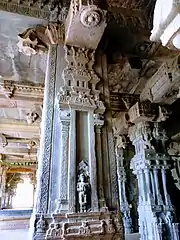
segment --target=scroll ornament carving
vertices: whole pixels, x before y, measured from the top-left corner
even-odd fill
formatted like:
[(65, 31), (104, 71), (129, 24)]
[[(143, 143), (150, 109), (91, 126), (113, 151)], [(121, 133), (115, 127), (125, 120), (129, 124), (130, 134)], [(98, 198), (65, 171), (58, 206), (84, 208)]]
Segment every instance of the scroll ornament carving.
[(4, 148), (8, 143), (5, 135), (1, 133), (0, 134), (0, 145)]
[(48, 50), (49, 45), (53, 44), (57, 44), (63, 42), (64, 40), (64, 33), (65, 35), (64, 25), (59, 23), (58, 24), (54, 23), (56, 24), (51, 24), (46, 27), (44, 26), (38, 26), (34, 28), (30, 28), (26, 30), (22, 33), (18, 35), (18, 40), (19, 40), (17, 44), (19, 51), (20, 52), (21, 52), (25, 55), (29, 56), (37, 54), (41, 54), (46, 51)]
[(88, 8), (84, 9), (83, 10), (80, 14), (80, 22), (86, 27), (91, 28), (96, 27), (100, 25), (103, 19), (103, 11), (96, 6), (91, 5), (93, 6), (88, 6)]

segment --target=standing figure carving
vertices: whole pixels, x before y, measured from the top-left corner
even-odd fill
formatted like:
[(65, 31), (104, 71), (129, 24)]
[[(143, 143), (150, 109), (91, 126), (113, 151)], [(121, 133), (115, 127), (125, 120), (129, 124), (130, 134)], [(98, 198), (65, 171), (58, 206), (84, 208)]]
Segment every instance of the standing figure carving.
[(84, 160), (83, 160), (79, 163), (78, 176), (77, 188), (78, 198), (78, 204), (79, 202), (78, 211), (81, 212), (87, 212), (89, 209), (90, 211), (91, 203), (91, 191), (90, 180), (89, 176), (88, 165), (86, 161)]
[(81, 173), (79, 176), (78, 182), (77, 184), (78, 200), (79, 200), (80, 212), (87, 212), (88, 208), (88, 204), (87, 199), (90, 188), (90, 184), (87, 178), (84, 173)]

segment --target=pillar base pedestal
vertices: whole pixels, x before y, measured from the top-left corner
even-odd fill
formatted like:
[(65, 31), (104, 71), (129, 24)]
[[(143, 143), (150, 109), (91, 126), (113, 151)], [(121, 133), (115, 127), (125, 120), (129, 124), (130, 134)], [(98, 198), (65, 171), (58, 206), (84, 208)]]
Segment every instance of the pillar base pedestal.
[(67, 240), (82, 239), (95, 239), (110, 240), (112, 239), (123, 240), (124, 238), (122, 220), (121, 214), (114, 212), (88, 212), (84, 213), (68, 213), (64, 214), (62, 213), (58, 214), (54, 214), (51, 216), (47, 214), (43, 216), (36, 215), (35, 233), (34, 234), (33, 240), (56, 239), (62, 240), (69, 239)]

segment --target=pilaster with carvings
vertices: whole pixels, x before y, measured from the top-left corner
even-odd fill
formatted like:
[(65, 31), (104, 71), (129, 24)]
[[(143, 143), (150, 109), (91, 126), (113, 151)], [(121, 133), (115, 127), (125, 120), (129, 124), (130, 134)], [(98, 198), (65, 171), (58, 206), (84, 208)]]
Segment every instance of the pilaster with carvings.
[(103, 166), (102, 149), (102, 139), (101, 141), (102, 135), (102, 127), (104, 124), (104, 122), (103, 117), (98, 114), (94, 114), (95, 133), (95, 142), (96, 152), (97, 166), (98, 184), (98, 189), (99, 205), (100, 211), (104, 211), (108, 210), (107, 205), (106, 207), (106, 202), (104, 194), (104, 190), (103, 173)]
[(59, 195), (58, 204), (56, 212), (58, 213), (69, 210), (68, 201), (68, 152), (69, 138), (70, 118), (70, 111), (65, 110), (61, 110), (60, 115), (61, 132), (60, 151), (61, 155), (60, 156), (59, 166), (60, 170), (59, 183)]
[[(157, 105), (146, 103), (141, 103), (139, 102), (132, 107), (129, 111), (129, 118), (131, 122), (136, 124), (129, 128), (129, 137), (135, 147), (135, 155), (131, 162), (131, 167), (136, 175), (137, 175), (139, 192), (139, 204), (138, 208), (139, 214), (139, 221), (140, 233), (143, 239), (149, 239), (149, 235), (154, 239), (158, 239), (168, 235), (171, 239), (175, 239), (178, 234), (177, 230), (171, 232), (170, 229), (175, 229), (176, 224), (174, 207), (171, 202), (170, 196), (167, 187), (167, 174), (172, 170), (172, 160), (167, 152), (166, 143), (168, 139), (165, 131), (162, 127), (162, 123), (156, 121), (160, 119), (161, 112)], [(165, 224), (167, 228), (166, 232), (160, 231), (160, 227)]]
[(126, 172), (124, 167), (125, 161), (124, 156), (124, 152), (127, 146), (127, 136), (125, 135), (120, 135), (114, 128), (115, 147), (116, 162), (117, 168), (118, 183), (119, 189), (119, 198), (120, 208), (123, 215), (123, 221), (125, 232), (125, 234), (129, 234), (133, 232), (132, 223), (131, 214), (127, 198), (126, 193)]
[(52, 145), (51, 141), (52, 137), (53, 121), (53, 114), (54, 94), (56, 67), (56, 56), (57, 46), (51, 46), (49, 50), (47, 64), (47, 72), (45, 82), (45, 91), (43, 107), (42, 120), (42, 126), (41, 130), (42, 132), (41, 137), (39, 157), (39, 161), (37, 181), (36, 202), (35, 212), (44, 214), (47, 213), (48, 209), (49, 195), (48, 193), (49, 189), (50, 167), (51, 161), (51, 153)]

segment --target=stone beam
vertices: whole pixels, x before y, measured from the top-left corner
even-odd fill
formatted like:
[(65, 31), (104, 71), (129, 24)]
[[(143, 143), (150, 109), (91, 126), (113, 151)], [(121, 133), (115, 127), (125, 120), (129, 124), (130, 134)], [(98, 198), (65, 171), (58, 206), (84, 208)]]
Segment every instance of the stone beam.
[(148, 81), (140, 96), (141, 101), (149, 100), (152, 102), (157, 103), (172, 104), (179, 96), (180, 73), (179, 70), (179, 58), (177, 57), (172, 60), (163, 63), (158, 70)]
[(29, 150), (28, 148), (18, 147), (14, 148), (16, 147), (4, 147), (6, 148), (0, 147), (0, 154), (12, 155), (27, 156), (31, 157), (32, 156), (33, 158), (37, 156), (37, 149), (33, 149)]
[(0, 132), (5, 134), (6, 135), (16, 138), (38, 138), (39, 140), (40, 134), (40, 128), (39, 123), (33, 123), (32, 125), (28, 125), (26, 122), (22, 121), (14, 120), (4, 119), (0, 119)]
[(115, 93), (111, 92), (110, 94), (110, 98), (111, 108), (113, 115), (113, 117), (116, 117), (119, 112), (127, 112), (131, 106), (133, 106), (138, 100), (139, 102), (139, 95), (131, 94), (119, 93)]
[[(51, 0), (45, 1), (41, 0), (33, 1), (17, 1), (19, 0), (12, 1), (4, 0), (0, 0), (0, 10), (13, 13), (27, 16), (36, 18), (40, 18), (46, 20), (51, 20), (55, 21), (59, 20), (62, 21), (66, 19), (67, 13), (67, 6), (62, 6), (60, 2), (59, 1)], [(65, 3), (68, 5), (68, 1), (62, 1)], [(57, 10), (58, 12), (60, 14), (57, 14)]]
[(30, 102), (31, 103), (42, 104), (44, 91), (44, 85), (42, 84), (36, 84), (24, 82), (20, 82), (7, 80), (1, 80), (0, 83), (0, 101), (8, 102), (10, 105), (9, 107), (23, 107)]
[(31, 166), (27, 167), (29, 166), (25, 167), (24, 166), (22, 167), (12, 167), (6, 172), (9, 173), (23, 173), (30, 172), (34, 173), (35, 169), (35, 167)]
[(25, 163), (32, 162), (37, 162), (37, 156), (31, 156), (30, 158), (26, 156), (22, 156), (16, 155), (17, 156), (13, 155), (1, 155), (3, 156), (2, 160), (3, 158), (3, 162), (12, 163), (23, 163), (21, 164)]
[(133, 33), (137, 33), (139, 32), (145, 36), (149, 36), (149, 28), (147, 18), (144, 11), (135, 9), (136, 10), (126, 8), (122, 8), (120, 7), (116, 8), (108, 7), (107, 20), (108, 23), (115, 23), (119, 25), (121, 27), (130, 29)]

